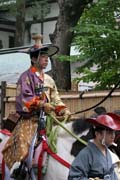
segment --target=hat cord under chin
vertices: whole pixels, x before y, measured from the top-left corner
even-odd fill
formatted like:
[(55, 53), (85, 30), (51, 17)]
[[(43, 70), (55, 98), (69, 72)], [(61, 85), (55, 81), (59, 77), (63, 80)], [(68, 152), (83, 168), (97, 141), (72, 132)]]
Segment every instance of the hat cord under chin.
[(104, 132), (104, 135), (102, 141), (102, 145), (107, 146), (105, 142), (106, 134), (106, 130), (104, 130), (103, 134)]

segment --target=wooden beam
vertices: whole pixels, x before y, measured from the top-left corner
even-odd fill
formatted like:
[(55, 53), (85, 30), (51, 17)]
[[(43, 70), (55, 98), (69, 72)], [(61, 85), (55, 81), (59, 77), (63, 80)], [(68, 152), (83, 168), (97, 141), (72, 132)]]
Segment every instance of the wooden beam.
[(2, 81), (1, 84), (1, 114), (0, 125), (0, 129), (3, 128), (4, 124), (3, 125), (3, 121), (5, 114), (5, 103), (4, 99), (6, 95), (6, 81)]

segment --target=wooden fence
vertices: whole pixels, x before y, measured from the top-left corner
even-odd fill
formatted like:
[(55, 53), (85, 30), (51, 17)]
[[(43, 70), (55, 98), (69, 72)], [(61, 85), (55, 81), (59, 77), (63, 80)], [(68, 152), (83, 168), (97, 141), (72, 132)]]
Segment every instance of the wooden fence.
[[(89, 91), (85, 92), (71, 91), (60, 91), (60, 95), (63, 101), (68, 107), (72, 113), (86, 109), (96, 104), (101, 101), (104, 97), (108, 95), (109, 91)], [(5, 120), (10, 112), (15, 111), (15, 101), (16, 89), (16, 85), (14, 84), (6, 84), (6, 82), (1, 82), (1, 121), (1, 128), (2, 126), (3, 120)], [(103, 106), (105, 107), (107, 111), (112, 112), (115, 110), (120, 110), (120, 89), (115, 90), (110, 97), (100, 105), (98, 106)], [(79, 117), (83, 116), (88, 117), (95, 113), (93, 109), (86, 112), (78, 114), (74, 117)]]

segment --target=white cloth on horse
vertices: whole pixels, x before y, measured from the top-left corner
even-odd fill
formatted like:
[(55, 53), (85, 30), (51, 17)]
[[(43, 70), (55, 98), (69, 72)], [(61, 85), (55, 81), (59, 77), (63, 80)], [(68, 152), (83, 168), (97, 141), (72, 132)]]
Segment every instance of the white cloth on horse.
[(118, 178), (118, 180), (120, 180), (120, 160), (118, 156), (110, 150), (109, 151), (111, 155), (113, 164), (115, 164), (115, 172)]
[(118, 162), (120, 162), (120, 160), (118, 156), (110, 150), (109, 151), (111, 155), (113, 164), (114, 164)]

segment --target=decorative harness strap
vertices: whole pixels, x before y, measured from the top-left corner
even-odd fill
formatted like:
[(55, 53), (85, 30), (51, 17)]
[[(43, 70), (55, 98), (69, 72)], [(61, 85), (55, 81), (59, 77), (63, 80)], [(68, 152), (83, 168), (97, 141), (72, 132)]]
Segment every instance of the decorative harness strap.
[(2, 180), (6, 179), (5, 178), (5, 163), (3, 158), (2, 160)]
[(3, 135), (11, 136), (11, 132), (6, 129), (2, 129), (1, 131), (0, 129), (0, 133), (5, 134)]
[(46, 152), (59, 162), (63, 165), (68, 168), (70, 168), (71, 165), (66, 161), (59, 156), (50, 149), (47, 143), (45, 136), (42, 136), (42, 142), (41, 140), (42, 145), (42, 149), (39, 155), (38, 164), (38, 180), (41, 180), (42, 172), (42, 168), (43, 156), (45, 152)]

